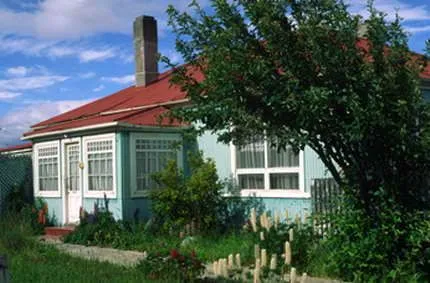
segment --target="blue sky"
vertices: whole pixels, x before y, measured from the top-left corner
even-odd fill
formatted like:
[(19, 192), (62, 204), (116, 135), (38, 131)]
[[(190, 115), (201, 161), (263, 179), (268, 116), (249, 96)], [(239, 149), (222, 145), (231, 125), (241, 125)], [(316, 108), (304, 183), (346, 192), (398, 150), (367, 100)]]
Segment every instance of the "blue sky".
[[(151, 15), (157, 18), (159, 31), (159, 51), (176, 61), (181, 59), (173, 48), (174, 37), (166, 25), (165, 10), (170, 3), (181, 9), (185, 9), (190, 0), (179, 0), (173, 1), (157, 0), (0, 0), (0, 147), (17, 144), (21, 135), (31, 125), (100, 97), (108, 95), (134, 83), (134, 68), (131, 30), (133, 18), (143, 14)], [(387, 13), (389, 18), (393, 18), (397, 8), (404, 21), (404, 27), (411, 33), (410, 46), (413, 51), (423, 52), (425, 40), (430, 38), (430, 3), (426, 0), (375, 0), (376, 7)], [(349, 0), (351, 12), (365, 15), (365, 0)], [(201, 6), (207, 6), (210, 0), (200, 0)]]

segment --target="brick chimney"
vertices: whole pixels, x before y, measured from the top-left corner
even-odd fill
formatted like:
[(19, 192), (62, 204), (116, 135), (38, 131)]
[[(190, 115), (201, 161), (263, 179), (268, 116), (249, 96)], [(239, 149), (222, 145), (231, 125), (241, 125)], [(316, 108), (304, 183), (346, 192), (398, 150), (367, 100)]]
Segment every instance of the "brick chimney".
[(136, 73), (135, 71), (136, 86), (145, 86), (157, 79), (158, 75), (158, 48), (157, 25), (156, 20), (150, 16), (141, 16), (136, 18), (133, 24), (134, 36), (135, 58), (135, 65)]

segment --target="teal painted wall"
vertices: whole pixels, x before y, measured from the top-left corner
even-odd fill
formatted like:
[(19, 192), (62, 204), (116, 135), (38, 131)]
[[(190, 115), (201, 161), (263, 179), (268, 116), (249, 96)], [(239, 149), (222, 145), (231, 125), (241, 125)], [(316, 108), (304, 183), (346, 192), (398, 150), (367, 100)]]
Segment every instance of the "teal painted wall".
[[(115, 219), (122, 219), (122, 204), (121, 199), (117, 198), (115, 199), (108, 199), (108, 202), (109, 210), (113, 215)], [(94, 210), (94, 205), (97, 203), (99, 208), (105, 208), (105, 202), (103, 198), (84, 198), (83, 201), (83, 207), (87, 212), (92, 213)]]
[(54, 198), (48, 197), (50, 198), (41, 198), (47, 203), (48, 207), (48, 214), (50, 218), (55, 217), (56, 223), (53, 224), (61, 225), (62, 223), (63, 215), (63, 211), (62, 207), (63, 205), (62, 198)]
[(121, 185), (122, 193), (123, 219), (128, 220), (134, 219), (134, 215), (141, 219), (146, 219), (150, 217), (150, 200), (146, 198), (131, 198), (131, 184), (130, 180), (132, 167), (130, 169), (130, 162), (131, 158), (130, 153), (130, 132), (123, 131), (125, 132), (118, 133), (121, 141), (121, 152), (120, 156), (121, 160), (121, 165), (122, 171), (118, 170), (118, 174), (122, 175)]
[(285, 219), (285, 215), (286, 215), (285, 211), (288, 210), (289, 217), (294, 219), (297, 215), (302, 218), (304, 217), (305, 213), (310, 214), (311, 212), (311, 199), (307, 198), (262, 198), (261, 200), (265, 207), (266, 211), (270, 211), (273, 216), (276, 210), (281, 215), (281, 219)]
[[(130, 132), (126, 131), (116, 132), (116, 176), (117, 196), (113, 199), (109, 199), (109, 209), (113, 214), (116, 219), (132, 220), (137, 211), (138, 218), (149, 218), (151, 214), (151, 201), (147, 198), (131, 198), (130, 173), (133, 168), (130, 168)], [(229, 145), (218, 143), (215, 135), (209, 133), (205, 133), (197, 139), (197, 145), (192, 143), (184, 144), (184, 172), (188, 170), (186, 164), (186, 155), (188, 151), (197, 148), (203, 152), (205, 158), (211, 158), (216, 162), (218, 173), (221, 179), (231, 178), (231, 168), (230, 149)], [(304, 211), (310, 211), (311, 207), (311, 200), (304, 198), (261, 198), (267, 210), (274, 212), (275, 210), (282, 211), (282, 216), (287, 208), (291, 216), (299, 215), (303, 215)], [(321, 178), (329, 176), (321, 162), (314, 151), (307, 147), (304, 152), (305, 191), (309, 193), (312, 179), (316, 178)], [(52, 213), (54, 213), (60, 224), (63, 216), (61, 198), (45, 198)], [(95, 203), (98, 203), (100, 207), (104, 207), (104, 202), (103, 198), (86, 198), (83, 191), (83, 208), (92, 213)]]
[(318, 156), (315, 151), (314, 151), (309, 147), (305, 147), (304, 154), (304, 174), (305, 192), (310, 192), (311, 190), (312, 180), (318, 178), (328, 178), (331, 176), (322, 162)]
[(204, 157), (213, 159), (215, 161), (218, 173), (220, 179), (227, 179), (231, 177), (232, 173), (231, 164), (230, 149), (229, 145), (217, 142), (217, 136), (206, 131), (203, 135), (199, 136), (197, 140), (198, 144), (198, 149), (203, 151)]
[(423, 90), (423, 94), (424, 100), (426, 100), (428, 102), (430, 102), (430, 89), (423, 89), (422, 92)]

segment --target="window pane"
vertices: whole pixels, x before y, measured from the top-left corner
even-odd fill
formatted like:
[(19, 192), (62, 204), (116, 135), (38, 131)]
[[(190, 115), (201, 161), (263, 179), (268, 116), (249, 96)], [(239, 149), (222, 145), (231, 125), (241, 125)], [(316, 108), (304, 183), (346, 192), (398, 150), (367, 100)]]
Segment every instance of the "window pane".
[(236, 164), (237, 168), (264, 168), (264, 142), (265, 141), (261, 140), (241, 147), (236, 147)]
[(269, 167), (273, 168), (274, 167), (298, 167), (299, 165), (299, 155), (294, 153), (294, 152), (290, 146), (288, 146), (284, 149), (282, 149), (278, 151), (278, 147), (275, 145), (272, 146), (268, 145), (270, 146), (268, 155), (268, 159)]
[(111, 140), (104, 140), (106, 141), (101, 141), (89, 142), (87, 145), (88, 153), (88, 189), (91, 191), (113, 191), (113, 154), (112, 152), (113, 148)]
[(38, 163), (39, 174), (38, 178), (39, 188), (40, 191), (54, 191), (58, 190), (58, 150), (56, 146), (50, 146), (52, 147), (39, 148), (37, 153), (38, 153)]
[(274, 173), (270, 174), (270, 189), (282, 189), (295, 190), (299, 190), (299, 174), (297, 173)]
[(147, 189), (153, 189), (158, 187), (152, 177), (154, 173), (157, 173), (163, 170), (167, 164), (169, 160), (177, 160), (177, 153), (174, 147), (176, 141), (172, 140), (163, 140), (141, 139), (137, 139), (136, 142), (136, 180), (137, 190), (139, 191)]
[(249, 174), (245, 175), (240, 175), (238, 176), (239, 182), (239, 187), (242, 189), (264, 189), (264, 174)]

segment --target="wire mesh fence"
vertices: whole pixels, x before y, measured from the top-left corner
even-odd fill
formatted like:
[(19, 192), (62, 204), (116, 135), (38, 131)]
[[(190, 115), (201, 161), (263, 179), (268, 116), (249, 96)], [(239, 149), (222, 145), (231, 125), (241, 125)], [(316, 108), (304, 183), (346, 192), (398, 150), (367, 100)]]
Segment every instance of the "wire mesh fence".
[(8, 195), (12, 190), (17, 189), (21, 190), (23, 197), (27, 199), (31, 199), (33, 194), (32, 162), (31, 153), (18, 153), (14, 154), (0, 154), (0, 213), (4, 212), (6, 208), (6, 200)]

